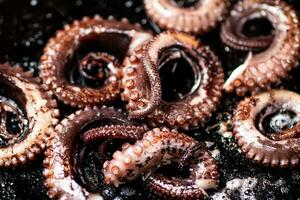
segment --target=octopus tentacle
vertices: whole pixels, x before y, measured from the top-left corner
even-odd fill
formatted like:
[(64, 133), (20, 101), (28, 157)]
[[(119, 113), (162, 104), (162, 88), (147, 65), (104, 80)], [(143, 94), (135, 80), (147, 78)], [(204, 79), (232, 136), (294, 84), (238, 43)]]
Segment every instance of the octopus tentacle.
[(227, 13), (228, 8), (230, 4), (230, 1), (220, 0), (201, 1), (201, 0), (196, 1), (193, 5), (181, 6), (173, 0), (145, 0), (144, 2), (147, 14), (159, 26), (164, 29), (169, 29), (191, 33), (198, 34), (202, 34), (210, 30), (215, 27), (218, 22), (222, 20), (223, 16)]
[(144, 133), (148, 130), (147, 126), (143, 125), (107, 125), (103, 127), (99, 127), (86, 131), (82, 136), (82, 138), (86, 144), (97, 141), (97, 140), (110, 139), (120, 138), (125, 139), (137, 140), (142, 138), (143, 134)]
[[(143, 139), (139, 140), (133, 145), (128, 144), (123, 146), (122, 151), (116, 151), (113, 156), (113, 159), (104, 163), (103, 167), (103, 171), (106, 183), (111, 185), (118, 186), (124, 181), (134, 180), (140, 175), (151, 169), (156, 168), (161, 164), (169, 163), (180, 158), (187, 149), (197, 145), (197, 141), (190, 137), (175, 131), (171, 131), (166, 128), (159, 129), (158, 127), (144, 134)], [(198, 191), (193, 191), (193, 194), (198, 196), (204, 198), (206, 193), (204, 189), (216, 188), (218, 184), (218, 176), (217, 167), (214, 161), (209, 154), (204, 153), (205, 156), (196, 158), (197, 164), (193, 165), (196, 168), (188, 180), (181, 180), (182, 187), (176, 188), (176, 181), (172, 182), (171, 180), (167, 181), (174, 186), (174, 191), (178, 192), (183, 190), (183, 193), (176, 193), (176, 197), (183, 197), (188, 194), (193, 195), (189, 193), (190, 187), (187, 187), (187, 185), (198, 188)], [(151, 178), (150, 185), (151, 188), (156, 188), (158, 193), (160, 193), (160, 188), (163, 187), (160, 183), (159, 179)], [(169, 193), (162, 191), (161, 195), (166, 195), (173, 196), (175, 194), (171, 192)], [(162, 181), (166, 182), (165, 177)], [(190, 183), (182, 183), (186, 181)]]
[(129, 54), (152, 37), (151, 33), (143, 31), (139, 24), (130, 24), (126, 18), (118, 21), (110, 17), (109, 19), (103, 19), (97, 15), (94, 18), (85, 17), (80, 21), (76, 20), (71, 24), (65, 25), (63, 30), (57, 31), (56, 36), (50, 39), (41, 58), (40, 75), (44, 83), (61, 101), (72, 106), (79, 107), (104, 104), (116, 99), (120, 92), (120, 80), (122, 75), (120, 71), (122, 61), (125, 55)]
[(274, 140), (278, 140), (278, 141), (291, 138), (298, 138), (300, 137), (300, 133), (299, 131), (289, 130), (287, 131), (283, 132), (285, 133), (277, 134), (271, 134), (270, 137), (271, 138)]
[[(166, 32), (158, 35), (145, 46), (135, 51), (130, 57), (126, 57), (124, 63), (125, 67), (123, 71), (122, 87), (124, 90), (121, 96), (123, 100), (128, 102), (127, 108), (131, 117), (136, 118), (141, 118), (146, 117), (149, 122), (154, 126), (165, 124), (171, 127), (188, 129), (202, 125), (215, 109), (222, 94), (221, 92), (224, 78), (223, 70), (217, 57), (208, 48), (203, 46), (193, 37), (183, 33), (175, 32)], [(184, 95), (181, 99), (168, 102), (161, 99), (161, 83), (157, 81), (159, 80), (158, 70), (168, 62), (178, 59), (183, 58), (191, 66), (194, 80), (193, 86), (188, 93)]]
[[(224, 43), (233, 48), (240, 50), (249, 51), (253, 51), (260, 50), (266, 48), (271, 44), (275, 36), (272, 32), (270, 35), (248, 36), (242, 31), (247, 22), (254, 19), (267, 18), (274, 23), (276, 23), (276, 17), (271, 13), (263, 9), (263, 6), (257, 4), (252, 6), (248, 9), (244, 9), (243, 8), (243, 2), (239, 2), (235, 7), (235, 9), (231, 11), (231, 16), (225, 21), (221, 27), (220, 37)], [(238, 8), (239, 10), (243, 9), (242, 11), (237, 12)]]
[(0, 167), (6, 167), (24, 164), (30, 160), (33, 160), (41, 151), (45, 149), (47, 140), (51, 135), (55, 126), (58, 122), (59, 113), (56, 102), (52, 97), (52, 94), (39, 86), (38, 79), (32, 77), (31, 72), (24, 72), (20, 66), (12, 67), (8, 64), (0, 64), (0, 83), (1, 87), (0, 94), (0, 127), (1, 131), (0, 136), (1, 145), (0, 152)]
[[(195, 184), (191, 184), (190, 180), (174, 179), (175, 178), (169, 179), (157, 173), (153, 173), (147, 178), (146, 183), (146, 187), (150, 188), (150, 190), (159, 196), (168, 199), (182, 199), (186, 200), (191, 199), (204, 199), (208, 196), (205, 189), (216, 189), (218, 182), (218, 176), (217, 167), (214, 160), (208, 152), (204, 151), (201, 157), (195, 157), (194, 163), (191, 167), (191, 179), (197, 179)], [(199, 161), (201, 163), (199, 166)]]
[[(279, 83), (288, 73), (293, 67), (297, 66), (297, 61), (299, 57), (300, 47), (299, 43), (300, 39), (300, 28), (298, 19), (295, 11), (283, 1), (279, 0), (274, 1), (262, 0), (244, 0), (236, 5), (236, 7), (231, 11), (231, 15), (222, 26), (221, 37), (224, 43), (234, 48), (245, 50), (255, 50), (265, 48), (267, 48), (261, 52), (255, 53), (250, 52), (244, 63), (235, 69), (225, 83), (224, 86), (225, 91), (229, 92), (236, 91), (237, 95), (242, 96), (247, 92), (258, 92), (259, 90), (268, 89), (272, 84)], [(265, 18), (270, 21), (274, 28), (274, 33), (268, 36), (257, 38), (258, 37), (248, 38), (242, 37), (237, 33), (240, 28), (236, 28), (244, 25), (246, 21), (250, 20), (253, 18)]]
[(149, 58), (148, 54), (144, 54), (144, 60), (143, 65), (146, 73), (149, 79), (150, 85), (150, 97), (149, 102), (145, 107), (141, 109), (135, 110), (129, 113), (129, 118), (139, 118), (144, 117), (149, 114), (153, 112), (160, 103), (161, 101), (161, 83), (158, 70), (154, 62)]
[[(163, 163), (164, 156), (168, 158), (168, 150), (174, 146), (178, 145), (176, 149), (176, 153), (181, 150), (182, 151), (195, 145), (197, 142), (191, 138), (175, 131), (171, 131), (165, 127), (163, 130), (156, 128), (145, 134), (142, 140), (138, 140), (134, 145), (124, 145), (123, 151), (116, 151), (113, 156), (113, 159), (104, 163), (103, 170), (105, 177), (105, 182), (116, 187), (117, 187), (124, 181), (134, 180), (146, 170), (148, 170), (153, 167), (157, 167), (157, 160)], [(129, 157), (130, 162), (124, 164), (123, 158)], [(170, 140), (173, 139), (171, 144), (169, 140)], [(166, 154), (163, 153), (164, 149)]]
[(100, 140), (105, 142), (101, 143), (98, 148), (99, 156), (102, 160), (107, 160), (108, 158), (109, 157), (105, 154), (107, 147), (107, 142), (104, 140), (119, 139), (135, 141), (142, 138), (143, 135), (148, 129), (146, 125), (107, 125), (103, 127), (99, 127), (92, 129), (91, 129), (82, 134), (81, 138), (82, 138), (85, 144), (88, 144), (96, 142)]
[(181, 158), (178, 163), (179, 163), (178, 166), (179, 169), (183, 169), (184, 165), (188, 163), (187, 161), (191, 158), (196, 157), (195, 155), (199, 153), (200, 153), (200, 154), (204, 152), (205, 148), (205, 144), (202, 142), (198, 144), (186, 150), (186, 151)]
[[(263, 93), (247, 98), (238, 105), (233, 121), (233, 133), (236, 140), (241, 149), (246, 155), (247, 158), (265, 166), (278, 167), (282, 168), (293, 167), (299, 165), (299, 155), (300, 149), (299, 145), (300, 119), (300, 95), (286, 90), (273, 90), (268, 92)], [(271, 135), (276, 135), (276, 138), (269, 136)], [(287, 116), (286, 112), (291, 113)]]
[[(64, 119), (55, 127), (55, 133), (49, 141), (47, 145), (48, 147), (45, 153), (44, 165), (45, 169), (43, 173), (45, 178), (44, 184), (48, 190), (47, 194), (50, 198), (69, 199), (77, 199), (102, 198), (100, 194), (89, 192), (88, 189), (76, 182), (74, 168), (76, 164), (73, 160), (73, 154), (75, 150), (75, 141), (80, 135), (89, 143), (92, 138), (96, 139), (112, 137), (121, 138), (125, 136), (128, 139), (134, 140), (142, 136), (138, 135), (143, 133), (138, 131), (147, 128), (144, 126), (139, 126), (134, 122), (128, 121), (127, 117), (122, 113), (110, 108), (87, 107), (82, 110), (80, 110)], [(96, 133), (95, 132), (99, 126), (104, 128), (97, 130), (102, 130), (109, 127), (118, 129), (112, 130), (111, 133), (116, 135), (109, 135), (105, 132), (103, 136)], [(123, 124), (127, 126), (128, 130), (132, 130), (135, 126), (139, 127), (136, 133), (132, 135), (120, 132), (126, 130), (122, 129)]]
[(168, 199), (185, 199), (183, 200), (192, 199), (204, 199), (207, 197), (207, 193), (203, 190), (199, 190), (199, 187), (196, 185), (191, 185), (190, 183), (182, 181), (183, 180), (170, 180), (166, 179), (158, 174), (155, 174), (147, 179), (146, 186), (154, 193), (163, 198)]

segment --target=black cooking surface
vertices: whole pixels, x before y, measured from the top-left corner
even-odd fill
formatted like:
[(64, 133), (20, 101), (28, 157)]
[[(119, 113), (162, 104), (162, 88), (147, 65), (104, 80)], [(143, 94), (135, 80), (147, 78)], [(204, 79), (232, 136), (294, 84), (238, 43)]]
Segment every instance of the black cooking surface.
[[(120, 0), (43, 0), (0, 0), (0, 62), (18, 63), (22, 65), (27, 69), (34, 70), (37, 74), (39, 61), (43, 48), (50, 37), (54, 36), (55, 31), (62, 28), (64, 24), (69, 23), (75, 19), (80, 19), (84, 16), (91, 16), (98, 14), (104, 17), (112, 15), (118, 18), (127, 17), (133, 22), (139, 22), (143, 24), (145, 28), (152, 29), (156, 32), (160, 30), (153, 24), (149, 22), (144, 12), (142, 1)], [(235, 151), (231, 151), (222, 144), (214, 126), (221, 120), (226, 120), (230, 115), (239, 99), (233, 95), (227, 95), (222, 100), (222, 105), (218, 111), (206, 127), (189, 133), (199, 139), (203, 139), (215, 142), (212, 148), (218, 148), (221, 153), (220, 159), (218, 162), (221, 178), (220, 189), (224, 188), (226, 181), (236, 178), (253, 177), (259, 177), (260, 181), (254, 191), (249, 191), (251, 196), (257, 199), (300, 199), (300, 171), (296, 169), (290, 170), (272, 170), (268, 168), (261, 168), (245, 160), (242, 155)], [(31, 164), (13, 169), (0, 169), (0, 199), (6, 200), (19, 199), (48, 199), (43, 183), (42, 171), (43, 169), (42, 165), (43, 155), (38, 160), (31, 163)], [(220, 57), (227, 76), (235, 67), (244, 60), (245, 54), (230, 49), (221, 44), (218, 33), (220, 28), (216, 28), (215, 30), (206, 35), (201, 37), (202, 41), (206, 44), (211, 46), (215, 53)], [(156, 197), (151, 196), (149, 192), (143, 189), (138, 182), (129, 184), (117, 189), (105, 187), (101, 187), (106, 198), (118, 200), (125, 199), (156, 199)], [(286, 79), (283, 84), (276, 86), (285, 88), (300, 93), (300, 81), (298, 77), (300, 76), (300, 69), (290, 72), (291, 76)], [(300, 11), (300, 1), (295, 0), (291, 0), (287, 2), (293, 4), (298, 11)], [(64, 105), (60, 103), (63, 117), (71, 111)], [(234, 193), (232, 199), (239, 199), (240, 193)]]

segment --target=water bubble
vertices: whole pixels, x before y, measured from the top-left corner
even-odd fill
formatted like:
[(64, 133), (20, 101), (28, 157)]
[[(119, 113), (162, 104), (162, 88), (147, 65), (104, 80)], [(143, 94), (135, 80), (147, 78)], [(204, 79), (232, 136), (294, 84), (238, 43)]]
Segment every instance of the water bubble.
[(140, 13), (143, 9), (143, 7), (136, 7), (135, 9), (135, 13)]
[(124, 6), (128, 8), (132, 7), (133, 3), (133, 1), (129, 0), (130, 1), (126, 1), (124, 5), (126, 5)]
[(230, 48), (227, 46), (226, 45), (224, 49), (226, 52), (230, 52)]
[(51, 14), (50, 12), (46, 14), (46, 19), (51, 19), (53, 15), (52, 16), (52, 12)]
[(36, 6), (38, 4), (38, 0), (31, 0), (30, 3), (31, 6)]
[(81, 6), (82, 5), (82, 1), (80, 0), (78, 0), (75, 2), (76, 6)]
[(30, 41), (26, 41), (25, 44), (26, 47), (29, 47), (31, 45)]

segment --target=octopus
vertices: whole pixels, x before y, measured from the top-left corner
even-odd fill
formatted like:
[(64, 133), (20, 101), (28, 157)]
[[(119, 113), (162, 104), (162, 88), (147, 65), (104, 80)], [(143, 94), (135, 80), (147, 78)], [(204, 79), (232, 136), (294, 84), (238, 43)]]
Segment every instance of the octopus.
[[(162, 156), (165, 161), (159, 160), (163, 163), (167, 163), (170, 158), (177, 159), (182, 169), (186, 164), (191, 164), (191, 177), (184, 179), (170, 179), (157, 172), (154, 172), (146, 175), (147, 182), (146, 187), (161, 197), (176, 199), (181, 198), (187, 198), (198, 199), (208, 196), (204, 189), (209, 189), (217, 187), (218, 183), (218, 174), (217, 167), (213, 159), (207, 151), (203, 149), (203, 145), (199, 145), (195, 140), (189, 137), (167, 129), (162, 129), (164, 145), (164, 149), (158, 149), (157, 137), (156, 144), (149, 143), (149, 133), (155, 133), (158, 129), (148, 132), (148, 127), (142, 124), (128, 120), (124, 114), (112, 108), (107, 108), (87, 107), (82, 110), (80, 110), (64, 119), (56, 126), (55, 131), (48, 143), (48, 148), (45, 154), (44, 167), (45, 185), (48, 190), (48, 194), (50, 198), (65, 199), (86, 199), (95, 198), (102, 199), (101, 193), (97, 192), (84, 183), (81, 172), (78, 165), (81, 161), (75, 161), (76, 157), (74, 152), (76, 147), (75, 143), (78, 136), (87, 145), (102, 141), (100, 145), (99, 152), (102, 159), (107, 159), (104, 154), (105, 149), (107, 145), (105, 141), (113, 139), (118, 139), (130, 141), (144, 140), (143, 144), (154, 149), (148, 153), (154, 153), (155, 148), (162, 154), (164, 150), (168, 151)], [(122, 160), (126, 163), (133, 162), (132, 158), (125, 155)], [(157, 152), (152, 159), (151, 155), (143, 155), (151, 157), (151, 162), (156, 162), (159, 156)], [(122, 144), (122, 149), (129, 148), (129, 143)], [(113, 155), (114, 156), (121, 152), (116, 151)], [(195, 160), (189, 160), (196, 155)], [(178, 192), (183, 192), (179, 196)], [(105, 175), (106, 170), (103, 168)], [(145, 165), (145, 169), (149, 168)], [(193, 180), (193, 184), (189, 183)], [(170, 186), (173, 189), (169, 190)], [(142, 137), (146, 134), (145, 138)]]
[[(299, 22), (295, 10), (284, 2), (280, 0), (271, 1), (267, 0), (245, 0), (238, 3), (231, 12), (230, 15), (222, 25), (220, 35), (223, 42), (230, 47), (240, 50), (249, 51), (248, 55), (243, 63), (234, 70), (224, 84), (224, 91), (231, 92), (235, 91), (237, 95), (242, 96), (249, 92), (256, 93), (262, 90), (270, 89), (271, 86), (280, 83), (283, 78), (287, 77), (288, 73), (293, 67), (297, 66), (300, 49), (299, 45), (300, 35)], [(271, 24), (273, 28), (268, 35), (248, 36), (245, 30), (246, 24), (256, 20), (265, 20)]]
[(144, 1), (146, 12), (152, 21), (153, 20), (160, 27), (164, 29), (174, 30), (188, 32), (186, 33), (201, 34), (206, 33), (216, 26), (218, 22), (222, 20), (227, 11), (231, 1), (221, 0), (212, 0), (208, 1), (198, 0), (187, 1), (177, 0), (146, 0)]
[(124, 114), (112, 108), (108, 108), (104, 107), (100, 108), (96, 107), (87, 107), (70, 115), (61, 121), (55, 128), (55, 133), (49, 141), (47, 145), (48, 147), (45, 153), (44, 166), (45, 168), (43, 173), (45, 178), (45, 185), (48, 190), (47, 194), (50, 198), (63, 199), (102, 199), (101, 194), (93, 189), (91, 185), (85, 184), (82, 175), (80, 168), (80, 160), (76, 160), (77, 144), (76, 146), (77, 138), (81, 138), (87, 145), (100, 140), (105, 141), (109, 139), (137, 140), (137, 139), (142, 138), (144, 132), (148, 131), (147, 127), (128, 120)]
[[(197, 127), (205, 122), (216, 108), (222, 94), (222, 87), (224, 79), (223, 70), (219, 60), (209, 48), (200, 44), (194, 37), (183, 33), (175, 32), (165, 32), (160, 34), (153, 39), (146, 45), (135, 51), (132, 55), (125, 58), (123, 72), (122, 87), (124, 90), (121, 95), (122, 99), (127, 102), (127, 109), (129, 113), (129, 118), (135, 119), (140, 118), (145, 118), (155, 127), (165, 125), (174, 128), (188, 129)], [(175, 94), (170, 94), (171, 98), (163, 94), (173, 89), (168, 87), (168, 83), (172, 86), (176, 85), (179, 80), (169, 79), (163, 82), (162, 78), (166, 78), (160, 76), (161, 71), (166, 70), (166, 76), (168, 77), (180, 67), (183, 73), (188, 72), (188, 82), (178, 85), (189, 85), (190, 87), (184, 90), (174, 88)], [(183, 79), (181, 72), (178, 79)]]
[(41, 58), (40, 71), (40, 76), (47, 87), (50, 90), (63, 102), (74, 107), (79, 107), (101, 105), (109, 103), (117, 98), (120, 92), (120, 80), (122, 76), (121, 72), (122, 62), (125, 55), (129, 54), (152, 37), (152, 34), (143, 30), (139, 24), (131, 24), (125, 18), (120, 21), (116, 20), (111, 17), (107, 19), (102, 19), (99, 15), (93, 18), (85, 17), (81, 20), (76, 20), (71, 24), (65, 25), (63, 30), (57, 31), (55, 37), (50, 39), (44, 50), (44, 53)]
[(283, 90), (272, 90), (247, 98), (238, 104), (233, 120), (233, 134), (238, 145), (247, 158), (258, 164), (268, 167), (284, 168), (291, 167), (299, 166), (299, 156), (300, 110), (300, 95), (291, 91)]
[[(169, 199), (203, 199), (207, 197), (206, 190), (217, 188), (219, 180), (217, 166), (214, 160), (208, 152), (202, 148), (204, 147), (192, 138), (176, 131), (165, 128), (156, 128), (145, 133), (142, 139), (131, 145), (128, 143), (124, 144), (121, 151), (116, 151), (113, 155), (113, 159), (104, 163), (103, 167), (104, 179), (107, 184), (117, 187), (125, 181), (130, 181), (135, 179), (143, 174), (145, 176), (146, 184), (149, 188), (160, 196)], [(188, 163), (190, 176), (187, 178), (168, 178), (155, 172), (148, 175), (149, 171), (153, 171), (161, 165), (169, 164), (179, 160), (180, 165), (183, 163)], [(191, 163), (188, 162), (189, 158), (193, 158)]]
[(24, 164), (31, 160), (33, 160), (45, 149), (47, 140), (49, 139), (53, 132), (54, 127), (58, 122), (59, 113), (56, 102), (52, 97), (51, 93), (47, 91), (39, 85), (39, 80), (32, 77), (32, 72), (24, 72), (20, 66), (13, 67), (8, 64), (1, 64), (0, 67), (0, 129), (0, 167), (10, 167)]

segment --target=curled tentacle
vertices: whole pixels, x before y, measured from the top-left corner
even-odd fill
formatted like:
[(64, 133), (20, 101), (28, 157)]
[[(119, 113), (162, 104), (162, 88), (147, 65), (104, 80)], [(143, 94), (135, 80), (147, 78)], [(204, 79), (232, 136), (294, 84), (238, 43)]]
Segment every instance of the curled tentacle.
[(86, 144), (97, 141), (97, 140), (112, 139), (118, 138), (122, 139), (126, 139), (135, 140), (141, 139), (143, 133), (147, 131), (148, 130), (147, 126), (143, 125), (107, 125), (103, 127), (99, 127), (86, 131), (82, 136), (82, 138)]
[(44, 83), (61, 101), (72, 106), (81, 107), (108, 103), (117, 98), (120, 92), (121, 65), (125, 56), (129, 54), (144, 43), (151, 39), (151, 33), (143, 31), (139, 24), (132, 25), (125, 19), (118, 21), (112, 18), (104, 19), (96, 15), (94, 18), (85, 17), (80, 21), (76, 20), (70, 25), (65, 25), (64, 29), (57, 32), (55, 37), (50, 39), (41, 58), (40, 75)]
[[(295, 10), (294, 10), (284, 2), (280, 0), (271, 1), (267, 0), (245, 0), (238, 3), (232, 11), (230, 16), (222, 26), (221, 35), (223, 42), (232, 47), (243, 50), (251, 50), (244, 62), (234, 70), (224, 84), (225, 91), (230, 92), (235, 90), (237, 94), (241, 96), (248, 92), (257, 92), (260, 90), (268, 89), (272, 85), (278, 83), (287, 76), (289, 71), (296, 66), (299, 57), (300, 47), (299, 43), (300, 39), (300, 28), (298, 19)], [(262, 18), (268, 20), (272, 25), (274, 30), (270, 35), (264, 36), (248, 37), (240, 33), (248, 20)], [(254, 50), (263, 50), (257, 53), (250, 52)]]
[(276, 17), (271, 12), (267, 12), (266, 13), (267, 9), (264, 10), (262, 5), (253, 5), (249, 8), (242, 11), (237, 12), (238, 9), (243, 9), (242, 3), (239, 3), (232, 12), (230, 17), (225, 21), (221, 27), (220, 38), (221, 36), (222, 41), (231, 47), (239, 50), (250, 51), (255, 51), (267, 48), (271, 44), (274, 39), (275, 35), (273, 30), (268, 35), (248, 36), (244, 29), (248, 22), (252, 20), (257, 20), (262, 18), (266, 18), (276, 24)]
[[(146, 182), (146, 186), (153, 192), (159, 196), (168, 199), (196, 199), (194, 200), (204, 199), (208, 196), (205, 190), (208, 189), (216, 189), (218, 182), (218, 174), (215, 162), (212, 158), (207, 151), (203, 151), (201, 156), (195, 158), (194, 162), (189, 164), (191, 165), (190, 170), (190, 177), (186, 179), (176, 178), (169, 179), (159, 174), (153, 173), (147, 178)], [(192, 183), (191, 184), (191, 179), (196, 182)], [(201, 164), (198, 163), (201, 162)]]
[(129, 113), (129, 118), (140, 118), (150, 114), (151, 113), (160, 105), (161, 99), (161, 83), (159, 75), (158, 70), (154, 62), (149, 58), (148, 54), (144, 54), (144, 60), (143, 65), (146, 73), (149, 79), (150, 87), (150, 97), (149, 102), (146, 106), (141, 109), (135, 110)]
[[(161, 129), (157, 128), (146, 133), (141, 140), (138, 140), (135, 144), (131, 145), (130, 144), (124, 145), (122, 151), (116, 151), (113, 156), (113, 159), (104, 163), (103, 168), (106, 183), (111, 185), (118, 186), (124, 181), (134, 180), (143, 173), (158, 168), (158, 166), (178, 160), (184, 153), (188, 149), (198, 144), (195, 140), (189, 137), (175, 131), (171, 131), (165, 128)], [(192, 172), (190, 177), (186, 179), (176, 180), (164, 178), (161, 179), (161, 176), (154, 175), (147, 177), (150, 178), (149, 187), (162, 196), (169, 198), (181, 198), (185, 199), (187, 195), (194, 199), (207, 197), (205, 190), (207, 189), (216, 188), (218, 184), (218, 176), (217, 167), (214, 161), (207, 152), (196, 158), (191, 170)], [(166, 191), (169, 184), (171, 191)]]
[[(201, 125), (209, 118), (216, 107), (222, 94), (221, 92), (224, 78), (223, 70), (218, 59), (209, 48), (203, 46), (193, 37), (183, 33), (173, 32), (166, 32), (158, 35), (144, 47), (137, 50), (131, 56), (126, 58), (124, 62), (125, 67), (123, 71), (124, 76), (122, 80), (122, 86), (125, 90), (122, 94), (122, 99), (128, 102), (127, 108), (129, 112), (129, 116), (136, 118), (146, 118), (154, 126), (165, 124), (171, 127), (189, 129)], [(176, 88), (169, 88), (167, 84), (176, 85)], [(177, 83), (179, 78), (187, 82)], [(178, 76), (178, 78), (169, 79), (169, 76)], [(159, 98), (161, 93), (161, 89), (163, 89), (162, 98)], [(165, 82), (158, 82), (159, 79)], [(182, 75), (189, 76), (183, 78)], [(162, 77), (161, 73), (166, 74)]]
[(258, 95), (247, 98), (238, 105), (233, 121), (233, 133), (237, 143), (248, 159), (265, 166), (285, 168), (299, 165), (299, 154), (300, 148), (299, 144), (300, 120), (300, 95), (289, 91), (281, 90), (273, 90)]
[(159, 26), (164, 29), (168, 29), (187, 32), (187, 33), (202, 34), (210, 30), (215, 27), (218, 22), (222, 20), (223, 16), (227, 13), (228, 8), (230, 4), (230, 1), (222, 0), (212, 0), (208, 1), (196, 0), (191, 3), (186, 1), (166, 0), (145, 0), (144, 2), (147, 14)]
[(57, 107), (56, 101), (52, 97), (51, 93), (46, 91), (39, 86), (38, 80), (33, 78), (31, 73), (27, 72), (23, 72), (22, 68), (18, 67), (12, 67), (8, 64), (2, 64), (0, 67), (0, 83), (1, 87), (0, 92), (0, 167), (5, 166), (6, 167), (24, 164), (30, 160), (32, 160), (45, 148), (47, 140), (51, 135), (54, 127), (58, 121), (59, 112), (56, 107)]
[(187, 164), (189, 159), (197, 157), (197, 155), (201, 155), (205, 150), (205, 145), (202, 141), (202, 143), (200, 143), (186, 150), (186, 151), (183, 155), (179, 161), (178, 167), (181, 171), (183, 169), (184, 165), (186, 165)]
[(80, 110), (64, 119), (56, 126), (54, 135), (48, 143), (48, 148), (45, 154), (44, 165), (45, 169), (44, 172), (45, 180), (44, 184), (48, 190), (47, 193), (50, 198), (67, 199), (79, 199), (102, 198), (101, 194), (97, 193), (98, 189), (89, 184), (82, 175), (84, 175), (80, 167), (85, 156), (84, 152), (88, 146), (84, 146), (82, 150), (77, 142), (80, 137), (88, 144), (92, 143), (93, 141), (106, 140), (110, 138), (115, 139), (137, 140), (142, 137), (143, 133), (147, 130), (147, 127), (128, 120), (125, 115), (111, 108), (85, 108), (84, 110)]

